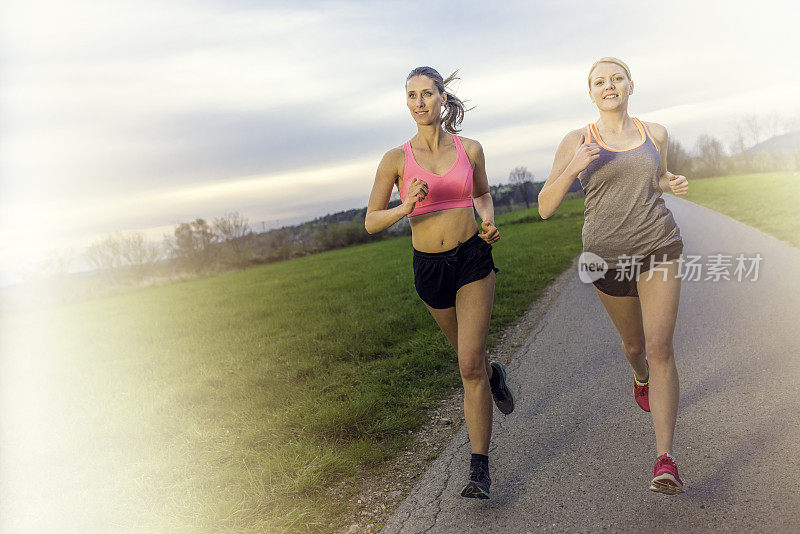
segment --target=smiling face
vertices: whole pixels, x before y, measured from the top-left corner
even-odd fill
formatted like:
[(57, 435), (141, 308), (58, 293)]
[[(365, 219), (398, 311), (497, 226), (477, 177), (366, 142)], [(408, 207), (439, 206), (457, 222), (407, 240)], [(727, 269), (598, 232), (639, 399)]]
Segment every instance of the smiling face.
[(617, 109), (627, 106), (628, 97), (633, 92), (633, 83), (628, 77), (623, 67), (614, 63), (606, 62), (602, 62), (597, 64), (590, 74), (590, 85), (589, 94), (601, 111), (605, 111)]
[(415, 121), (420, 125), (429, 125), (441, 120), (441, 108), (447, 97), (440, 93), (433, 80), (425, 75), (414, 76), (407, 80), (406, 87), (407, 105)]

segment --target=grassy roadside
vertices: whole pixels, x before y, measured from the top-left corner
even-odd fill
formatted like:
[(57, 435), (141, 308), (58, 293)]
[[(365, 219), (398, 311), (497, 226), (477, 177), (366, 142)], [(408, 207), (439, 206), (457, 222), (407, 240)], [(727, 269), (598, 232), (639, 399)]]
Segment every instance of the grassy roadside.
[[(201, 531), (324, 531), (341, 521), (342, 505), (325, 497), (325, 487), (379, 464), (402, 448), (407, 430), (416, 428), (439, 396), (459, 383), (455, 356), (414, 291), (409, 237), (400, 237), (221, 275), (40, 311), (2, 317), (4, 517), (40, 516), (40, 526), (79, 525), (87, 530), (127, 529)], [(554, 218), (542, 223), (533, 209), (497, 217), (503, 238), (493, 250), (499, 272), (489, 344), (522, 314), (547, 285), (565, 269), (580, 250), (582, 199), (566, 201)]]
[(765, 232), (800, 249), (800, 180), (800, 174), (789, 172), (729, 176), (691, 180), (688, 194), (683, 198), (723, 213)]

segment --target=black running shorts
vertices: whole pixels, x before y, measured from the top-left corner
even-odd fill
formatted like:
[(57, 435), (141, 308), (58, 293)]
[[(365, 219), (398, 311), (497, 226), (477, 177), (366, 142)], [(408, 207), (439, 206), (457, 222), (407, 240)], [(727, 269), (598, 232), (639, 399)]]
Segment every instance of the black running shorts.
[(414, 249), (413, 256), (414, 281), (416, 290), (423, 301), (432, 308), (443, 309), (455, 306), (456, 293), (463, 285), (485, 278), (492, 270), (499, 271), (494, 265), (491, 251), (493, 247), (476, 234), (451, 250), (439, 253), (426, 253)]
[[(593, 283), (600, 291), (610, 296), (625, 297), (638, 297), (637, 282), (637, 278), (634, 276), (629, 279), (617, 280), (619, 269), (609, 269), (604, 276)], [(641, 264), (639, 268), (639, 277), (651, 269), (651, 258), (653, 258), (652, 263), (656, 265), (663, 262), (676, 260), (680, 257), (683, 249), (683, 245), (682, 241), (678, 241), (660, 248), (640, 259), (637, 258), (637, 263)], [(632, 274), (630, 270), (626, 274)]]

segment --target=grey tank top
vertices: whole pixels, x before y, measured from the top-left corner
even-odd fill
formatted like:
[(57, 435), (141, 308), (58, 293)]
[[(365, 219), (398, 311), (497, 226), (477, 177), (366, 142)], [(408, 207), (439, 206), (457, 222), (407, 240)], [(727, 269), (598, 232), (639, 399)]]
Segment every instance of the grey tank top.
[(627, 150), (614, 150), (604, 144), (594, 124), (587, 125), (587, 141), (595, 140), (600, 147), (600, 155), (579, 174), (578, 178), (585, 194), (585, 220), (582, 232), (583, 250), (596, 254), (605, 260), (610, 268), (618, 268), (620, 255), (634, 256), (645, 256), (664, 246), (681, 241), (680, 231), (671, 213), (665, 205), (658, 180), (662, 170), (661, 156), (645, 125), (637, 119), (633, 118), (642, 140), (638, 146)]

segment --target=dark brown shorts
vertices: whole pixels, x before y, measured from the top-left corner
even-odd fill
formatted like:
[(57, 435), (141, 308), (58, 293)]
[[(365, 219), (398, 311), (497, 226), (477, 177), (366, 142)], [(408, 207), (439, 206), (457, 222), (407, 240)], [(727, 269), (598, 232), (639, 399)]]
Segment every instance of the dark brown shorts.
[[(637, 278), (618, 280), (620, 269), (609, 269), (604, 276), (593, 283), (600, 291), (608, 295), (618, 297), (638, 297), (637, 282)], [(682, 241), (677, 241), (660, 248), (636, 261), (641, 263), (639, 270), (640, 275), (650, 270), (651, 264), (657, 264), (678, 259), (681, 255), (683, 249), (683, 245)]]

